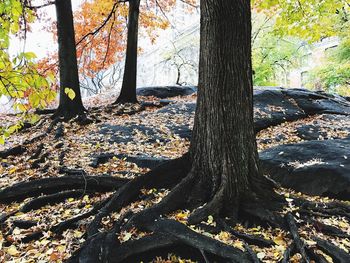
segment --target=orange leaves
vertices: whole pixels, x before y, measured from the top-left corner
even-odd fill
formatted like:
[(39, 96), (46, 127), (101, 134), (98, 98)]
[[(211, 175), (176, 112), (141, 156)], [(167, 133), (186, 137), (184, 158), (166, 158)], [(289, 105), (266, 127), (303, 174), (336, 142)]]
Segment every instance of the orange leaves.
[[(116, 6), (114, 0), (93, 0), (95, 1), (84, 2), (79, 11), (75, 13), (74, 17), (75, 21), (75, 30), (77, 43), (84, 38), (77, 48), (78, 61), (80, 66), (80, 72), (88, 76), (94, 76), (100, 71), (106, 69), (110, 66), (121, 60), (125, 55), (127, 31), (128, 11), (128, 3), (120, 3)], [(144, 29), (151, 42), (154, 42), (158, 35), (157, 32), (158, 29), (164, 30), (170, 25), (163, 13), (169, 11), (175, 4), (176, 0), (157, 1), (153, 0), (149, 2), (141, 4), (140, 9), (140, 27)], [(194, 0), (187, 0), (190, 2), (196, 1)]]
[[(126, 7), (122, 3), (114, 9), (114, 1), (108, 0), (104, 0), (102, 1), (95, 1), (83, 3), (80, 10), (76, 12), (74, 17), (75, 21), (75, 25), (76, 41), (78, 42), (84, 38), (84, 40), (78, 45), (77, 50), (78, 61), (80, 65), (80, 72), (88, 76), (93, 76), (101, 70), (107, 68), (118, 61), (117, 53), (124, 52), (125, 48), (126, 34), (123, 34), (125, 30), (125, 18), (124, 16)], [(96, 31), (99, 27), (101, 30)]]

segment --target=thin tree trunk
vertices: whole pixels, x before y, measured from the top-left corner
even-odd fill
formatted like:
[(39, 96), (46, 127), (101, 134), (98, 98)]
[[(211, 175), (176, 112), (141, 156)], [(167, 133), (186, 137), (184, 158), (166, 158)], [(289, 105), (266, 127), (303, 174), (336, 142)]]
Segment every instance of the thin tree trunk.
[(194, 169), (199, 175), (202, 185), (213, 199), (215, 195), (221, 195), (220, 199), (231, 208), (230, 203), (237, 207), (239, 200), (243, 195), (252, 191), (252, 185), (255, 178), (262, 176), (259, 171), (257, 148), (255, 138), (253, 120), (253, 99), (251, 49), (251, 21), (250, 0), (201, 0), (201, 16), (200, 63), (198, 98), (193, 134), (190, 151)]
[[(74, 30), (72, 9), (71, 0), (56, 0), (55, 4), (56, 8), (57, 22), (58, 48), (59, 58), (60, 91), (59, 106), (55, 116), (58, 117), (64, 117), (69, 118), (83, 113), (85, 109), (83, 107), (79, 83), (79, 79), (77, 61), (76, 53), (75, 36)], [(74, 91), (75, 95), (73, 99), (69, 98), (65, 91), (66, 87)]]
[(129, 0), (129, 13), (128, 30), (127, 43), (126, 58), (124, 70), (123, 81), (121, 91), (116, 103), (126, 103), (128, 102), (133, 103), (137, 102), (136, 93), (136, 88), (137, 66), (137, 59), (138, 37), (138, 28), (139, 12), (140, 0)]

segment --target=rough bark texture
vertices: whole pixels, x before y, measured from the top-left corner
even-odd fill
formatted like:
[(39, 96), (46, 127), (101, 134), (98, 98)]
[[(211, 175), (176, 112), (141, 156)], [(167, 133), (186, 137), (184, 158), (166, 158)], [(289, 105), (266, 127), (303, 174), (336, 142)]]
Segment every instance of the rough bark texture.
[(137, 65), (137, 59), (138, 37), (138, 30), (139, 10), (140, 0), (129, 0), (129, 15), (128, 30), (127, 43), (126, 58), (122, 85), (121, 92), (116, 102), (117, 103), (133, 103), (137, 102), (136, 93), (136, 87)]
[(218, 206), (238, 207), (241, 198), (246, 197), (248, 193), (255, 193), (255, 188), (259, 188), (258, 183), (263, 178), (259, 170), (259, 164), (253, 122), (253, 99), (251, 49), (251, 20), (250, 1), (244, 0), (201, 0), (201, 21), (200, 62), (198, 98), (195, 120), (190, 150), (193, 163), (193, 168), (200, 178), (201, 189), (205, 188), (212, 200), (207, 206), (209, 210), (217, 210)]
[[(60, 85), (60, 91), (59, 106), (54, 116), (57, 117), (63, 117), (70, 118), (84, 113), (84, 108), (82, 102), (79, 83), (78, 68), (77, 63), (75, 39), (71, 1), (72, 0), (56, 0), (55, 4), (56, 8), (57, 20), (58, 49), (59, 57)], [(75, 96), (73, 100), (70, 99), (65, 92), (65, 88), (70, 88), (75, 92)]]

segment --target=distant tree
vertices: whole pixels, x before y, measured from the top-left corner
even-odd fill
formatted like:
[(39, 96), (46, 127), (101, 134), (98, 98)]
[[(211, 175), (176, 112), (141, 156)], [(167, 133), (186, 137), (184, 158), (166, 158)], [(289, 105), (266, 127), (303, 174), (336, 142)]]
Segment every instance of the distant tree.
[[(279, 72), (289, 71), (291, 68), (299, 66), (298, 62), (303, 55), (303, 51), (300, 47), (320, 41), (327, 37), (348, 35), (349, 29), (348, 23), (349, 9), (350, 7), (347, 1), (343, 0), (302, 0), (298, 1), (278, 0), (264, 1), (266, 0), (254, 0), (253, 3), (254, 10), (268, 18), (271, 28), (266, 32), (259, 32), (261, 37), (256, 39), (253, 50), (254, 76), (254, 83), (257, 85), (273, 85), (280, 80), (282, 74), (277, 74), (277, 79), (274, 75)], [(312, 75), (317, 77), (312, 79), (318, 86), (329, 87), (339, 82), (338, 88), (344, 89), (345, 80), (349, 70), (347, 65), (333, 57), (330, 62), (314, 71)]]
[(137, 64), (138, 39), (139, 17), (140, 0), (129, 0), (128, 30), (127, 37), (127, 45), (125, 63), (123, 79), (120, 95), (116, 101), (116, 103), (124, 103), (128, 102), (133, 103), (137, 102), (136, 93)]
[(85, 110), (83, 105), (80, 91), (78, 69), (77, 63), (76, 48), (74, 29), (72, 9), (71, 0), (56, 0), (55, 2), (57, 19), (58, 54), (59, 62), (60, 89), (59, 102), (58, 108), (53, 117), (58, 117), (71, 118), (75, 116), (83, 114)]
[(175, 85), (182, 85), (193, 84), (188, 82), (188, 80), (184, 79), (183, 74), (187, 77), (192, 76), (190, 75), (198, 76), (198, 61), (193, 60), (193, 53), (197, 51), (196, 47), (193, 47), (193, 45), (187, 46), (181, 47), (183, 48), (178, 48), (175, 43), (172, 42), (172, 49), (167, 52), (163, 55), (164, 59), (161, 63), (168, 67), (175, 68), (176, 72), (176, 76)]
[(277, 35), (284, 36), (295, 36), (308, 41), (311, 43), (326, 37), (338, 35), (338, 27), (337, 21), (342, 14), (342, 10), (350, 8), (347, 0), (325, 0), (321, 1), (317, 0), (300, 0), (296, 1), (284, 0), (252, 0), (254, 9), (269, 15), (274, 14), (276, 21), (274, 28)]
[(340, 43), (338, 46), (332, 48), (327, 50), (325, 60), (323, 64), (311, 71), (310, 81), (315, 83), (314, 88), (319, 88), (326, 91), (338, 93), (345, 96), (350, 96), (350, 38), (349, 34), (350, 30), (350, 6), (349, 6), (338, 11), (338, 18), (334, 27), (338, 29), (338, 36)]

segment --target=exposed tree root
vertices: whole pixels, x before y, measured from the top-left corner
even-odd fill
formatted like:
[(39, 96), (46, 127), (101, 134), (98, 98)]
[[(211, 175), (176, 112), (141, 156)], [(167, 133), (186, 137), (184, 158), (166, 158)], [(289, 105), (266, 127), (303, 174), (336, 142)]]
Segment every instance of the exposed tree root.
[(282, 263), (288, 263), (290, 262), (290, 258), (296, 253), (296, 249), (295, 242), (292, 242), (286, 249), (283, 255), (283, 257), (281, 261), (279, 262)]
[(305, 200), (299, 199), (295, 199), (295, 203), (300, 207), (300, 213), (308, 215), (312, 215), (327, 218), (333, 216), (342, 216), (350, 220), (350, 206), (347, 205), (339, 202), (335, 202), (327, 203), (321, 205), (317, 203), (312, 202)]
[(286, 217), (285, 217), (295, 244), (297, 250), (301, 255), (303, 259), (306, 263), (310, 262), (310, 259), (306, 252), (304, 243), (300, 238), (298, 231), (298, 228), (295, 221), (294, 217), (291, 213), (287, 213)]
[(42, 194), (49, 194), (56, 193), (58, 188), (61, 191), (77, 189), (81, 189), (85, 191), (102, 192), (106, 192), (116, 190), (125, 184), (130, 180), (115, 177), (99, 176), (73, 175), (75, 176), (67, 176), (52, 178), (47, 178), (35, 180), (27, 182), (18, 183), (12, 186), (6, 188), (0, 191), (0, 203), (6, 203), (14, 201), (19, 201), (29, 197), (33, 197), (38, 196)]
[(218, 224), (226, 231), (246, 242), (251, 245), (255, 245), (261, 247), (269, 247), (275, 245), (275, 244), (272, 240), (268, 240), (263, 238), (259, 236), (254, 235), (250, 235), (236, 231), (231, 227), (223, 220), (222, 219), (218, 219)]
[(311, 258), (312, 258), (314, 262), (321, 263), (329, 263), (329, 261), (322, 255), (315, 252), (315, 249), (311, 248), (306, 248), (307, 252), (310, 257)]
[(13, 226), (16, 227), (20, 228), (21, 229), (27, 229), (37, 225), (37, 222), (36, 221), (28, 220), (15, 220), (13, 221), (12, 222)]
[(234, 262), (250, 262), (249, 257), (247, 254), (238, 249), (211, 238), (198, 233), (190, 229), (186, 226), (174, 220), (165, 219), (161, 219), (150, 223), (145, 226), (147, 230), (157, 233), (163, 233), (171, 236), (177, 239), (178, 241), (183, 243), (210, 253), (228, 259), (230, 259)]
[(95, 235), (98, 231), (99, 226), (100, 228), (100, 223), (103, 217), (106, 216), (112, 212), (118, 212), (123, 206), (127, 205), (138, 198), (141, 189), (146, 188), (170, 188), (178, 182), (187, 173), (188, 167), (188, 156), (186, 155), (181, 158), (174, 160), (159, 166), (152, 171), (136, 178), (123, 186), (115, 193), (111, 199), (100, 211), (96, 216), (89, 226), (87, 232), (88, 236)]
[(1, 151), (0, 152), (0, 158), (3, 158), (4, 159), (10, 156), (14, 156), (19, 155), (25, 152), (26, 151), (25, 147), (21, 146), (23, 145), (20, 145), (16, 146), (7, 150)]
[[(300, 238), (297, 225), (293, 215), (291, 213), (287, 213), (285, 217), (294, 241), (292, 246), (293, 248), (285, 252), (291, 255), (290, 250), (293, 250), (293, 254), (299, 252), (302, 256), (304, 262), (311, 262), (311, 259), (316, 262), (324, 263), (328, 262), (323, 256), (315, 252), (313, 248), (307, 247), (303, 241)], [(317, 247), (322, 250), (333, 258), (334, 262), (350, 262), (350, 256), (344, 251), (333, 245), (327, 241), (319, 238), (314, 238), (317, 243)], [(326, 234), (339, 235), (342, 237), (348, 237), (344, 232), (337, 228), (323, 224), (317, 221), (314, 221), (314, 225), (316, 229), (326, 233)], [(308, 219), (307, 222), (311, 222)], [(287, 261), (281, 261), (284, 262), (289, 262)]]
[[(137, 240), (131, 240), (121, 244), (115, 240), (111, 243), (107, 238), (108, 234), (106, 233), (100, 233), (93, 237), (87, 246), (83, 248), (80, 252), (71, 262), (123, 262), (130, 257), (145, 252), (180, 244), (185, 244), (191, 247), (196, 248), (203, 253), (209, 253), (226, 260), (219, 262), (251, 262), (249, 254), (245, 253), (240, 250), (208, 237), (195, 232), (184, 225), (174, 220), (165, 219), (161, 219), (149, 224), (143, 225), (144, 228), (155, 233)], [(111, 245), (112, 244), (113, 248), (108, 250), (106, 248)]]
[(23, 144), (24, 146), (29, 145), (37, 141), (41, 140), (47, 136), (51, 131), (50, 132), (50, 127), (49, 127), (46, 132), (42, 133), (39, 134), (30, 139), (26, 140)]
[(136, 214), (125, 224), (124, 228), (127, 229), (133, 227), (133, 226), (138, 227), (154, 221), (160, 216), (171, 212), (176, 210), (180, 208), (185, 208), (186, 198), (187, 196), (183, 193), (189, 192), (194, 184), (195, 175), (190, 173), (190, 175), (182, 179), (181, 182), (176, 185), (168, 195), (164, 197), (160, 203), (156, 204), (151, 207), (140, 212)]
[(36, 109), (35, 112), (35, 114), (42, 115), (53, 114), (55, 113), (57, 109)]
[(62, 123), (60, 122), (58, 125), (58, 127), (56, 129), (54, 138), (57, 140), (63, 137), (64, 135), (64, 127)]
[[(114, 103), (105, 108), (107, 113), (111, 113), (116, 116), (127, 115), (134, 115), (141, 112), (145, 110), (146, 108), (144, 105), (140, 104), (136, 101), (133, 103), (128, 102), (124, 103)], [(125, 110), (126, 107), (123, 106), (129, 106), (130, 110)], [(117, 109), (116, 111), (114, 110)]]
[(70, 191), (65, 191), (44, 196), (39, 197), (30, 201), (22, 206), (20, 210), (20, 212), (26, 213), (32, 210), (38, 209), (46, 205), (50, 205), (59, 203), (69, 198), (79, 197), (83, 196), (86, 192), (83, 190), (68, 190)]
[(19, 241), (22, 243), (28, 243), (34, 240), (37, 240), (41, 238), (42, 236), (43, 238), (43, 232), (41, 231), (37, 231), (39, 232), (35, 232), (28, 235), (24, 237)]
[(313, 225), (316, 230), (321, 232), (327, 235), (337, 237), (350, 239), (350, 235), (349, 235), (343, 231), (338, 228), (333, 226), (327, 225), (319, 221), (308, 219), (310, 220), (306, 220)]
[(241, 210), (242, 216), (241, 214), (242, 218), (244, 218), (248, 219), (248, 223), (255, 222), (256, 222), (262, 225), (267, 226), (278, 227), (283, 229), (285, 228), (285, 224), (283, 219), (282, 216), (275, 212), (275, 209), (270, 207), (270, 204), (261, 200), (257, 200), (256, 202), (249, 201), (243, 204), (242, 211)]
[(256, 263), (261, 263), (261, 262), (258, 258), (256, 254), (250, 247), (247, 243), (244, 242), (243, 244), (245, 249), (249, 256), (251, 260), (251, 262)]
[[(145, 253), (152, 253), (161, 249), (175, 248), (181, 246), (193, 249), (200, 258), (200, 262), (213, 262), (213, 258), (218, 262), (260, 262), (256, 254), (248, 245), (255, 245), (261, 247), (269, 247), (275, 245), (273, 241), (254, 235), (250, 235), (234, 230), (233, 225), (239, 220), (245, 220), (249, 217), (251, 222), (265, 223), (270, 226), (279, 227), (289, 231), (294, 242), (286, 250), (281, 262), (289, 262), (293, 254), (300, 253), (304, 262), (326, 262), (325, 258), (312, 247), (308, 247), (299, 236), (297, 223), (292, 213), (287, 213), (284, 218), (274, 210), (278, 205), (263, 202), (262, 197), (243, 195), (238, 207), (231, 215), (238, 217), (225, 219), (228, 204), (224, 204), (223, 189), (219, 187), (216, 195), (210, 196), (203, 186), (203, 182), (198, 182), (198, 175), (191, 169), (188, 154), (181, 158), (164, 163), (153, 170), (130, 181), (125, 179), (87, 176), (83, 170), (62, 167), (60, 172), (68, 175), (63, 177), (42, 179), (25, 183), (21, 183), (0, 191), (0, 201), (5, 202), (38, 196), (43, 193), (48, 195), (37, 198), (23, 205), (20, 211), (25, 212), (42, 207), (43, 205), (56, 203), (70, 197), (78, 197), (89, 191), (116, 191), (112, 196), (96, 204), (90, 211), (74, 217), (41, 231), (30, 234), (23, 238), (20, 242), (28, 242), (42, 236), (44, 231), (50, 231), (56, 234), (60, 234), (67, 229), (76, 227), (81, 220), (94, 216), (85, 233), (86, 242), (71, 258), (68, 262), (133, 262), (132, 260)], [(174, 220), (161, 217), (179, 209), (191, 209), (197, 220), (188, 220), (189, 224), (195, 223), (199, 220), (206, 220), (209, 215), (215, 216), (216, 227), (203, 224), (198, 225), (208, 232), (215, 233), (226, 231), (243, 241), (245, 252), (204, 235), (196, 232), (185, 225)], [(302, 209), (298, 212), (306, 215), (302, 222), (311, 222), (314, 227), (326, 234), (346, 238), (350, 237), (345, 233), (337, 228), (323, 224), (308, 217), (309, 213), (316, 213), (327, 216), (336, 215), (347, 216), (350, 212), (350, 208), (344, 204), (333, 203), (321, 205), (296, 198), (296, 204)], [(140, 194), (141, 189), (165, 188), (172, 190), (160, 202), (135, 214), (131, 211), (124, 213), (109, 232), (99, 232), (103, 218), (114, 212), (119, 212), (124, 207), (137, 200), (150, 198), (150, 196)], [(318, 247), (333, 258), (334, 262), (350, 262), (349, 256), (342, 249), (337, 249), (327, 241), (315, 238)], [(137, 240), (131, 239), (125, 242), (120, 242), (115, 236), (134, 227), (149, 234)], [(37, 222), (20, 222), (12, 221), (13, 226), (27, 228), (33, 226)], [(14, 213), (2, 217), (2, 223)], [(58, 187), (62, 192), (57, 193)]]
[(51, 116), (52, 121), (53, 120), (58, 120), (56, 119), (67, 121), (71, 120), (80, 116), (85, 115), (88, 111), (82, 105), (78, 107), (63, 107), (59, 106), (54, 112)]
[(47, 152), (43, 153), (40, 157), (41, 158), (36, 159), (31, 165), (31, 168), (34, 169), (39, 168), (41, 163), (44, 163), (49, 156), (50, 155), (49, 152)]
[[(62, 232), (68, 229), (76, 227), (78, 222), (83, 219), (87, 218), (97, 213), (100, 208), (103, 207), (110, 198), (107, 198), (107, 199), (97, 203), (94, 206), (91, 210), (87, 212), (57, 224), (50, 227), (46, 231), (49, 231), (58, 235), (62, 234)], [(29, 234), (24, 237), (20, 240), (23, 243), (27, 243), (31, 241), (35, 240), (43, 236), (45, 234), (42, 232), (46, 230), (43, 229)], [(31, 221), (13, 220), (12, 224), (13, 226), (18, 227), (24, 229), (29, 228), (36, 225), (38, 223), (34, 221)], [(11, 235), (13, 229), (12, 229), (7, 233), (6, 232), (5, 236)], [(16, 212), (9, 214), (5, 219), (5, 220), (16, 213)], [(23, 207), (19, 210), (23, 212)], [(2, 224), (4, 221), (3, 219)]]
[(87, 212), (74, 217), (60, 223), (51, 227), (51, 231), (57, 234), (61, 234), (64, 231), (75, 226), (78, 222), (84, 219), (96, 214), (110, 199), (111, 198), (107, 198), (107, 199), (96, 204), (91, 210)]
[(38, 159), (41, 153), (44, 148), (44, 144), (42, 143), (40, 143), (37, 147), (37, 148), (34, 153), (28, 160), (33, 160)]
[(324, 252), (331, 256), (334, 262), (339, 263), (346, 263), (350, 262), (350, 255), (343, 250), (334, 245), (327, 241), (319, 238), (314, 237), (316, 238), (314, 238), (317, 243), (317, 246)]
[[(26, 146), (31, 144), (37, 141), (42, 139), (48, 135), (52, 130), (57, 123), (55, 120), (54, 122), (52, 122), (45, 132), (39, 134), (30, 139), (25, 140), (21, 145), (18, 145), (6, 150), (2, 151), (0, 151), (0, 158), (4, 159), (10, 156), (17, 156), (22, 154), (26, 152), (27, 151), (27, 147)], [(38, 151), (37, 149), (36, 153)]]

